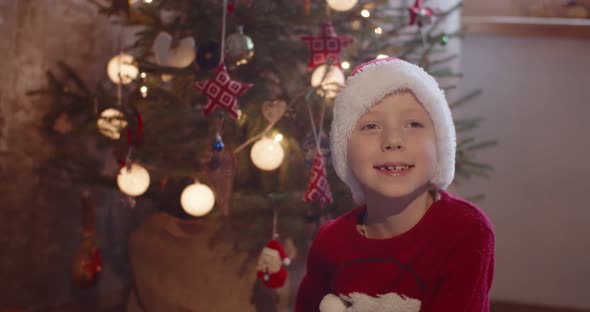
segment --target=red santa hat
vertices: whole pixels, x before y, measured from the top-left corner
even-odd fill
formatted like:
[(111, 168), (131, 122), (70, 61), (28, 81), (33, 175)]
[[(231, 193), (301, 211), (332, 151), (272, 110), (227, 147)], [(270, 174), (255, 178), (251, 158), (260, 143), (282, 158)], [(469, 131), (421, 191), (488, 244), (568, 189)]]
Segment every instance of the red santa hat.
[(285, 266), (290, 265), (290, 260), (287, 256), (281, 244), (276, 240), (270, 240), (263, 249), (258, 262), (257, 276), (268, 288), (279, 288), (283, 286), (288, 276)]
[(347, 161), (347, 144), (358, 119), (374, 105), (381, 101), (384, 97), (398, 90), (410, 90), (429, 114), (434, 126), (436, 138), (437, 158), (436, 172), (430, 183), (435, 189), (441, 190), (446, 188), (453, 180), (455, 168), (456, 138), (456, 133), (450, 109), (445, 97), (444, 91), (440, 89), (436, 80), (420, 67), (405, 61), (394, 58), (385, 58), (370, 61), (357, 66), (347, 80), (345, 86), (339, 93), (335, 100), (334, 111), (330, 138), (332, 159), (335, 172), (349, 187), (356, 203), (360, 205), (364, 204), (365, 200), (361, 187), (349, 168)]

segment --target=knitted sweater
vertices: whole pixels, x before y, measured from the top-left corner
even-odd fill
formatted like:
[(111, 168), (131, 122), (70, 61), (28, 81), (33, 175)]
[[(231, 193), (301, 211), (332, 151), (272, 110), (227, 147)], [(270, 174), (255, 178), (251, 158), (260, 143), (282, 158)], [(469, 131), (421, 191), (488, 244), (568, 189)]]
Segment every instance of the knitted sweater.
[[(364, 206), (353, 210), (336, 219), (326, 222), (319, 230), (308, 254), (306, 274), (300, 286), (296, 303), (296, 312), (318, 312), (322, 301), (322, 311), (418, 311), (427, 312), (450, 311), (489, 312), (489, 295), (494, 269), (494, 235), (491, 223), (478, 207), (446, 192), (440, 192), (441, 198), (433, 203), (418, 223), (405, 233), (388, 239), (371, 239), (363, 237), (356, 228), (357, 220), (367, 210)], [(327, 309), (329, 297), (337, 298), (328, 294), (340, 296), (347, 309)]]

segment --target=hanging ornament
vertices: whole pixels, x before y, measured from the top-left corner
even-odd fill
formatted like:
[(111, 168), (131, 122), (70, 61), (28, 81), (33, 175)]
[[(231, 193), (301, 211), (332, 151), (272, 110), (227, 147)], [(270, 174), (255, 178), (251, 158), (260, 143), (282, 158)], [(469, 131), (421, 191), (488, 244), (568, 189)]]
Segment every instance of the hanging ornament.
[(73, 266), (73, 280), (76, 285), (81, 288), (88, 288), (95, 285), (99, 279), (102, 268), (102, 261), (100, 256), (100, 252), (96, 244), (96, 211), (89, 192), (84, 192), (82, 196), (82, 239), (81, 244), (75, 256)]
[(423, 7), (423, 0), (416, 0), (414, 5), (409, 8), (410, 20), (409, 25), (417, 24), (420, 28), (426, 25), (430, 25), (433, 21), (433, 9)]
[(196, 182), (188, 186), (182, 191), (180, 199), (181, 204), (185, 212), (191, 215), (196, 217), (200, 217), (205, 215), (209, 213), (212, 209), (215, 201), (215, 197), (211, 189), (206, 185)]
[(318, 87), (318, 94), (327, 98), (334, 98), (340, 90), (344, 86), (345, 82), (345, 78), (344, 74), (341, 69), (337, 66), (332, 65), (328, 67), (326, 64), (324, 64), (317, 67), (313, 72), (311, 78), (311, 86)]
[(358, 0), (327, 0), (327, 3), (330, 8), (336, 11), (347, 11), (353, 8), (358, 2)]
[(208, 180), (211, 181), (211, 186), (215, 195), (215, 203), (225, 216), (229, 215), (229, 208), (231, 196), (233, 192), (234, 183), (237, 165), (234, 153), (229, 150), (225, 149), (220, 152), (211, 153), (207, 167)]
[(262, 104), (262, 113), (264, 117), (269, 123), (274, 124), (280, 120), (283, 116), (287, 109), (287, 103), (283, 100), (277, 100), (273, 101), (267, 101)]
[(302, 36), (301, 38), (307, 45), (311, 51), (311, 53), (307, 67), (311, 69), (326, 62), (326, 61), (331, 60), (333, 64), (340, 66), (341, 60), (341, 51), (350, 44), (352, 43), (352, 38), (345, 36), (338, 36), (335, 32), (334, 28), (331, 22), (324, 22), (322, 26), (322, 30), (320, 34), (316, 36), (310, 35)]
[(175, 44), (172, 36), (169, 33), (162, 31), (156, 37), (153, 44), (153, 50), (160, 65), (178, 68), (183, 68), (189, 66), (195, 58), (195, 41), (193, 37), (186, 37), (179, 40)]
[(131, 163), (130, 165), (126, 165), (121, 168), (117, 177), (117, 184), (121, 192), (125, 194), (133, 197), (138, 196), (142, 194), (148, 189), (150, 182), (150, 177), (148, 172), (145, 168), (140, 165), (136, 163)]
[(253, 86), (252, 85), (232, 80), (231, 79), (224, 64), (219, 64), (216, 75), (212, 78), (208, 80), (195, 82), (194, 86), (208, 97), (205, 107), (203, 110), (203, 115), (207, 115), (220, 108), (224, 109), (228, 112), (235, 118), (238, 118), (238, 114), (239, 108), (237, 98)]
[(223, 144), (222, 138), (220, 134), (216, 134), (216, 138), (214, 143), (213, 146), (214, 151), (219, 152), (221, 152), (222, 151), (224, 147), (224, 142)]
[(100, 133), (109, 138), (115, 140), (119, 140), (121, 130), (125, 128), (128, 124), (123, 113), (115, 108), (109, 108), (101, 112), (101, 113), (97, 121), (97, 127)]
[(108, 62), (107, 67), (107, 73), (109, 77), (114, 83), (119, 84), (127, 84), (134, 80), (137, 76), (139, 72), (138, 67), (136, 66), (134, 58), (130, 55), (122, 52), (120, 54), (114, 57)]
[(449, 39), (448, 35), (445, 34), (441, 36), (440, 41), (441, 45), (446, 46), (448, 43)]
[(202, 44), (200, 44), (197, 50), (196, 62), (200, 67), (204, 71), (208, 71), (216, 67), (220, 62), (220, 48), (219, 44), (213, 41), (209, 41)]
[(265, 137), (263, 137), (253, 145), (250, 155), (252, 161), (256, 167), (262, 170), (269, 171), (275, 170), (282, 164), (284, 157), (284, 150), (281, 144), (277, 140)]
[(237, 28), (237, 32), (228, 36), (226, 39), (226, 59), (229, 63), (237, 65), (237, 66), (247, 64), (251, 60), (254, 55), (254, 44), (251, 38), (243, 33), (243, 26), (239, 25)]
[(257, 264), (257, 276), (268, 288), (279, 288), (284, 285), (288, 275), (285, 266), (287, 266), (291, 263), (291, 259), (288, 258), (282, 246), (277, 240), (273, 239), (267, 243), (259, 256)]
[(305, 202), (318, 202), (322, 204), (329, 204), (333, 203), (333, 199), (328, 180), (327, 173), (324, 160), (322, 154), (318, 151), (314, 159), (314, 163), (312, 168), (310, 180), (306, 191), (304, 197)]

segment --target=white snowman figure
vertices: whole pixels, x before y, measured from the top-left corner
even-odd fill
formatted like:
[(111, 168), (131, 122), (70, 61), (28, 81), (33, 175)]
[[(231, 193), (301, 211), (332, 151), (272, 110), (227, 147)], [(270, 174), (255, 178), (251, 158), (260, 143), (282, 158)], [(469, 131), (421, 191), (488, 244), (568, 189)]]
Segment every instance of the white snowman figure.
[(322, 300), (319, 307), (320, 312), (419, 312), (421, 304), (419, 300), (394, 293), (387, 293), (373, 297), (362, 293), (354, 292), (348, 295), (343, 295), (337, 296), (333, 294), (326, 295)]

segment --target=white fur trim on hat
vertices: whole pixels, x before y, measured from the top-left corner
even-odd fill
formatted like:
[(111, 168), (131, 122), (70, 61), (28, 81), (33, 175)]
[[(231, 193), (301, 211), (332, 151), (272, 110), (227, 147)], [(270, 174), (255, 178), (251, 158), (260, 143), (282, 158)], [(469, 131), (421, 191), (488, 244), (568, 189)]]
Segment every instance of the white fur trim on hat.
[(453, 180), (455, 168), (456, 136), (452, 115), (444, 94), (435, 79), (420, 67), (402, 60), (393, 58), (386, 58), (370, 61), (358, 66), (348, 78), (345, 86), (336, 97), (330, 138), (332, 159), (334, 168), (337, 174), (350, 188), (355, 202), (360, 205), (365, 203), (364, 195), (360, 186), (349, 168), (347, 160), (347, 145), (357, 121), (360, 117), (387, 95), (402, 89), (408, 89), (412, 91), (418, 100), (429, 114), (434, 126), (437, 152), (437, 162), (435, 175), (430, 182), (433, 187), (440, 190), (445, 189)]

